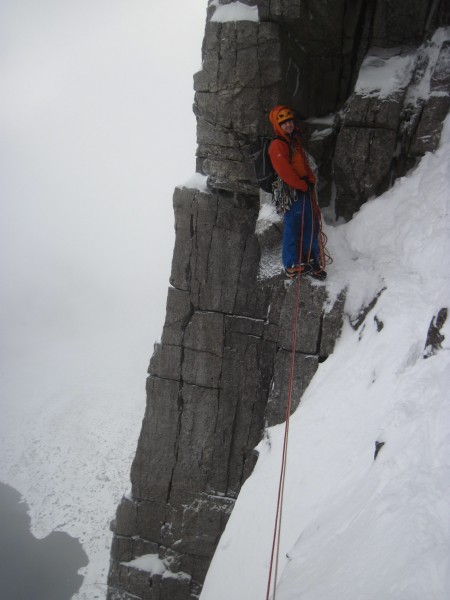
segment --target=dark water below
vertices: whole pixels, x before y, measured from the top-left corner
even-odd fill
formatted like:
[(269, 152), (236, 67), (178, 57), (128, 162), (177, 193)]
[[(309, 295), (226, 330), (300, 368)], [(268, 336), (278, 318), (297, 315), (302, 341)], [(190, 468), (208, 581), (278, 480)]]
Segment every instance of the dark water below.
[(27, 513), (27, 505), (21, 501), (21, 495), (13, 488), (0, 482), (0, 597), (10, 600), (69, 600), (81, 587), (83, 577), (77, 573), (78, 569), (88, 564), (87, 556), (78, 540), (63, 532), (53, 532), (44, 539), (37, 539), (30, 533), (30, 519)]

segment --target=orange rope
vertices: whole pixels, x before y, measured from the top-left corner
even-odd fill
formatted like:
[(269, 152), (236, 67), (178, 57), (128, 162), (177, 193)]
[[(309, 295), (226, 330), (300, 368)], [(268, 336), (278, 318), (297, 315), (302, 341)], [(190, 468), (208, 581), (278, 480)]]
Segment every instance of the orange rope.
[[(269, 572), (266, 596), (266, 600), (270, 599), (273, 566), (275, 558), (275, 570), (273, 580), (273, 593), (272, 600), (276, 600), (276, 591), (278, 575), (279, 557), (281, 541), (281, 530), (286, 472), (290, 417), (294, 376), (298, 313), (300, 291), (301, 271), (300, 268), (297, 277), (296, 296), (292, 342), (290, 371), (286, 411), (284, 437), (281, 469), (278, 488), (277, 504), (273, 537)], [(323, 266), (332, 262), (332, 259), (326, 248), (327, 237), (322, 230), (322, 223), (320, 207), (319, 207), (315, 190), (310, 194), (312, 225), (310, 240), (310, 245), (308, 255), (308, 261), (311, 250), (312, 241), (315, 229), (314, 217), (317, 218), (319, 226), (319, 245), (321, 262)], [(303, 245), (305, 198), (303, 204), (301, 231), (299, 249), (299, 257), (301, 258)]]
[(326, 264), (331, 264), (333, 260), (326, 246), (328, 239), (322, 228), (322, 221), (320, 208), (315, 187), (311, 195), (312, 200), (314, 200), (313, 213), (315, 212), (317, 215), (319, 227), (318, 237), (319, 245), (320, 257), (322, 268), (324, 268)]
[[(295, 362), (295, 354), (297, 334), (297, 324), (300, 290), (301, 272), (300, 268), (297, 276), (296, 297), (292, 342), (290, 371), (286, 411), (284, 439), (282, 457), (282, 464), (279, 481), (276, 513), (271, 554), (269, 574), (266, 595), (266, 600), (269, 600), (272, 578), (272, 573), (275, 553), (275, 570), (273, 582), (273, 593), (272, 600), (276, 599), (276, 588), (277, 584), (281, 534), (282, 512), (284, 496), (284, 489), (286, 473), (288, 442), (291, 405), (293, 386)], [(302, 219), (300, 241), (300, 257), (302, 252), (304, 221), (304, 209), (302, 212)]]

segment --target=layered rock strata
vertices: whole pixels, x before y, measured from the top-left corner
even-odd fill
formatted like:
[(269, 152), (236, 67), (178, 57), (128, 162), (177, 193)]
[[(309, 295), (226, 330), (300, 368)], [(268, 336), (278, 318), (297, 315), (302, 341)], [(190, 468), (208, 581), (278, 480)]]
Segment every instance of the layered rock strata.
[[(240, 489), (257, 460), (254, 449), (264, 434), (264, 427), (284, 420), (295, 304), (295, 283), (285, 281), (278, 269), (268, 277), (261, 265), (268, 253), (279, 252), (280, 227), (275, 224), (261, 235), (256, 234), (260, 200), (248, 155), (248, 143), (258, 135), (271, 134), (266, 114), (275, 103), (288, 103), (306, 119), (302, 126), (306, 144), (318, 167), (320, 199), (339, 217), (349, 218), (368, 198), (380, 192), (415, 164), (423, 153), (436, 147), (443, 119), (449, 107), (448, 43), (443, 29), (432, 37), (437, 27), (450, 23), (446, 2), (364, 0), (246, 0), (245, 4), (258, 7), (259, 21), (217, 22), (217, 8), (232, 2), (214, 0), (209, 3), (203, 50), (203, 69), (194, 77), (198, 148), (196, 170), (209, 178), (204, 189), (176, 188), (173, 198), (176, 236), (164, 329), (149, 366), (146, 409), (131, 475), (132, 493), (121, 500), (114, 523), (108, 600), (197, 600), (211, 559)], [(325, 285), (302, 280), (293, 395), (293, 411), (320, 364), (332, 351), (342, 323), (345, 292), (329, 307)], [(412, 73), (386, 97), (381, 90), (358, 87), (359, 69), (368, 55), (383, 61), (406, 56)], [(157, 557), (163, 569), (143, 568), (138, 557)], [(426, 82), (431, 93), (419, 96)]]

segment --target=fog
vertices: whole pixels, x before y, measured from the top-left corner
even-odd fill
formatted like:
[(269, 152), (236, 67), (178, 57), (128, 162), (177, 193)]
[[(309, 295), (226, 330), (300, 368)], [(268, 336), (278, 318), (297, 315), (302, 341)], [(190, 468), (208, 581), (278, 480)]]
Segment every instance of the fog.
[[(42, 538), (60, 530), (79, 540), (89, 558), (78, 600), (104, 597), (111, 538), (109, 524), (127, 485), (145, 405), (145, 380), (148, 361), (162, 330), (174, 239), (172, 196), (174, 187), (190, 178), (195, 169), (196, 142), (192, 76), (201, 67), (201, 50), (207, 0), (2, 0), (0, 7), (0, 78), (2, 82), (0, 109), (0, 479), (19, 491), (27, 503), (32, 535)], [(20, 563), (25, 548), (14, 548), (11, 557)]]
[(1, 56), (0, 71), (3, 89), (0, 100), (0, 173), (1, 207), (0, 240), (2, 357), (9, 359), (37, 349), (47, 340), (62, 339), (114, 323), (140, 320), (152, 340), (158, 336), (162, 324), (174, 237), (171, 199), (174, 186), (186, 180), (195, 170), (195, 119), (192, 113), (192, 74), (200, 68), (206, 0), (77, 0), (2, 0), (0, 11)]

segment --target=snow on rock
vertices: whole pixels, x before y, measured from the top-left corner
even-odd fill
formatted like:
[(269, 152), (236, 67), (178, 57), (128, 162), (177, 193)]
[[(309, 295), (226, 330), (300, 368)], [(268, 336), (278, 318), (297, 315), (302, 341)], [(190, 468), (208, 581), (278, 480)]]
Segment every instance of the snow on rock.
[(431, 95), (438, 94), (430, 92), (432, 75), (440, 54), (444, 42), (450, 41), (450, 27), (443, 27), (436, 30), (431, 40), (423, 45), (419, 50), (417, 61), (417, 67), (413, 83), (407, 93), (407, 103), (413, 104), (426, 100)]
[(321, 140), (329, 136), (330, 135), (334, 134), (334, 129), (330, 128), (326, 128), (322, 130), (316, 130), (311, 136), (311, 141), (316, 141)]
[[(283, 219), (282, 215), (278, 214), (276, 210), (275, 205), (270, 200), (261, 202), (261, 205), (255, 229), (256, 234), (260, 234), (267, 230), (273, 223), (281, 223)], [(265, 196), (271, 196), (262, 192)]]
[(166, 566), (163, 561), (159, 558), (158, 554), (146, 554), (128, 562), (122, 562), (121, 564), (140, 570), (145, 571), (154, 575), (162, 575), (166, 570)]
[[(423, 356), (430, 320), (450, 303), (450, 277), (445, 265), (450, 252), (449, 185), (450, 117), (446, 118), (439, 150), (425, 156), (415, 170), (378, 199), (367, 202), (351, 222), (326, 229), (334, 261), (326, 284), (332, 300), (344, 286), (347, 290), (346, 313), (350, 317), (371, 306), (356, 331), (347, 320), (333, 354), (320, 367), (291, 420), (277, 590), (277, 600), (327, 600), (331, 598), (351, 600), (446, 600), (450, 595), (450, 513), (447, 506), (450, 495), (450, 410), (450, 324), (447, 320), (440, 332), (445, 336), (441, 350), (425, 360)], [(269, 429), (266, 437), (259, 445), (260, 456), (252, 476), (246, 481), (218, 547), (201, 594), (201, 600), (224, 600), (231, 598), (258, 600), (266, 595), (284, 431), (283, 424)]]
[(208, 177), (200, 173), (196, 172), (183, 184), (176, 186), (179, 188), (197, 189), (204, 192), (208, 192), (207, 181)]
[(422, 45), (419, 50), (407, 51), (397, 48), (384, 49), (380, 48), (372, 48), (363, 61), (355, 87), (355, 92), (365, 97), (376, 96), (380, 98), (387, 98), (393, 95), (398, 91), (407, 88), (412, 77), (412, 84), (407, 92), (407, 103), (414, 104), (420, 100), (426, 100), (430, 95), (430, 85), (432, 74), (440, 53), (443, 44), (450, 39), (450, 27), (443, 27), (436, 30), (431, 40)]
[(221, 22), (248, 21), (259, 22), (258, 6), (250, 6), (238, 1), (225, 5), (219, 5), (219, 0), (213, 0), (210, 5), (216, 7), (213, 16), (211, 17), (211, 21), (216, 22)]
[(261, 191), (260, 196), (261, 201), (259, 213), (255, 228), (255, 232), (259, 239), (261, 249), (261, 253), (258, 276), (260, 280), (266, 280), (280, 273), (282, 266), (279, 240), (273, 235), (277, 228), (281, 229), (283, 221), (283, 216), (277, 213), (275, 206), (272, 201), (272, 195)]
[(163, 575), (163, 579), (174, 579), (178, 581), (187, 581), (191, 579), (191, 577), (189, 574), (182, 571), (174, 572), (176, 573), (166, 570)]
[(401, 53), (397, 50), (376, 48), (372, 50), (370, 54), (363, 61), (355, 87), (355, 92), (363, 96), (370, 96), (375, 95), (380, 98), (386, 98), (392, 95), (397, 91), (406, 87), (409, 83), (416, 54), (415, 52)]

